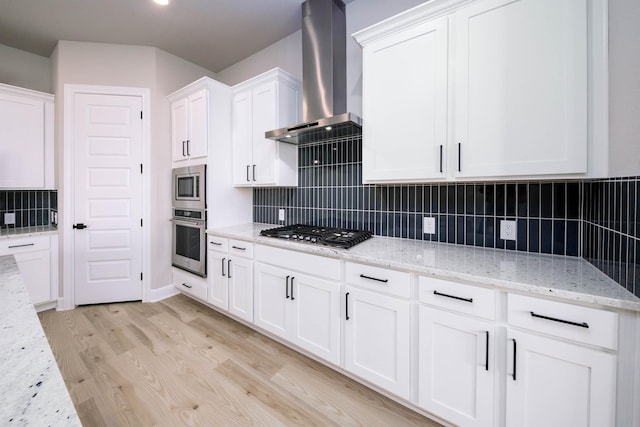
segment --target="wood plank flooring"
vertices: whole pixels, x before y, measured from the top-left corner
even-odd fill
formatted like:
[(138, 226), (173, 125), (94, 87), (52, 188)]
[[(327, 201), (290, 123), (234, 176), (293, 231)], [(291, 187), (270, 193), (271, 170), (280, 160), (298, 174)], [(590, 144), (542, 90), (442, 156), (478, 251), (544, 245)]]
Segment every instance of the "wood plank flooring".
[(49, 311), (40, 313), (40, 319), (83, 426), (276, 426), (280, 425), (329, 426), (440, 426), (340, 374), (182, 295), (156, 303), (127, 303), (87, 306), (64, 312)]

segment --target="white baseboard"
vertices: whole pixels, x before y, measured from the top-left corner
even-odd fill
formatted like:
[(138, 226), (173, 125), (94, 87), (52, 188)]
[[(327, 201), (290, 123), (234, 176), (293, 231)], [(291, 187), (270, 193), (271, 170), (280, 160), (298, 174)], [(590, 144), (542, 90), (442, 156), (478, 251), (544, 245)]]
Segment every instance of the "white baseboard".
[(170, 297), (176, 295), (180, 293), (178, 289), (172, 284), (160, 288), (154, 289), (150, 289), (147, 298), (142, 302), (156, 302)]

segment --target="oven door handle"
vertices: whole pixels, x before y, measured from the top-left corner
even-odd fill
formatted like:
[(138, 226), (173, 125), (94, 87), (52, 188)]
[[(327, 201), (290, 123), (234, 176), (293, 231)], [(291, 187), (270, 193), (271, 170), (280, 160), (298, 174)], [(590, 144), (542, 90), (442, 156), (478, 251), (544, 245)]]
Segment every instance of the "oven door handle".
[(205, 225), (205, 221), (201, 220), (189, 220), (173, 218), (170, 221), (177, 224), (188, 225), (200, 227)]

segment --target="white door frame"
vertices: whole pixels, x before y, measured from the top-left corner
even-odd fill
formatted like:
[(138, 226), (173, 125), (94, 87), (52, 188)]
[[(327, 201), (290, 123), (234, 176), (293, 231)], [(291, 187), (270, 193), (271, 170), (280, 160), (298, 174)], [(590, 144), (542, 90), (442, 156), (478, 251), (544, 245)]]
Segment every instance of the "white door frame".
[(72, 226), (74, 222), (74, 175), (75, 169), (74, 158), (75, 146), (73, 126), (75, 120), (74, 113), (74, 101), (77, 94), (117, 95), (124, 96), (138, 96), (142, 98), (143, 121), (142, 126), (142, 159), (145, 169), (143, 176), (143, 201), (142, 212), (144, 224), (142, 231), (142, 263), (143, 276), (142, 285), (142, 301), (148, 301), (150, 290), (150, 207), (150, 175), (149, 171), (150, 161), (150, 88), (142, 88), (64, 84), (63, 149), (63, 209), (62, 222), (59, 226), (62, 236), (62, 287), (63, 295), (58, 301), (57, 310), (67, 310), (75, 308), (74, 256), (75, 252), (74, 236)]

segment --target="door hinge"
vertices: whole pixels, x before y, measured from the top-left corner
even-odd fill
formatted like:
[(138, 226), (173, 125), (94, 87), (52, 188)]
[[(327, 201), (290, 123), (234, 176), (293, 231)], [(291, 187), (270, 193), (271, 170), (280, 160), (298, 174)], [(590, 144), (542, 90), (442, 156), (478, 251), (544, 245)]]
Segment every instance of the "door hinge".
[(143, 119), (143, 113), (141, 110), (140, 114), (140, 118)]
[(141, 162), (140, 167), (140, 172), (142, 175), (143, 171), (143, 165)]
[(143, 278), (143, 274), (141, 271), (140, 275), (140, 279), (142, 282)]
[(143, 225), (143, 220), (141, 217), (140, 222), (141, 228)]

